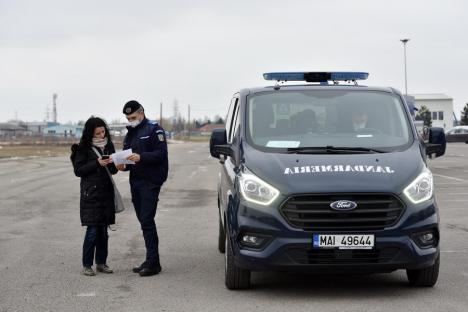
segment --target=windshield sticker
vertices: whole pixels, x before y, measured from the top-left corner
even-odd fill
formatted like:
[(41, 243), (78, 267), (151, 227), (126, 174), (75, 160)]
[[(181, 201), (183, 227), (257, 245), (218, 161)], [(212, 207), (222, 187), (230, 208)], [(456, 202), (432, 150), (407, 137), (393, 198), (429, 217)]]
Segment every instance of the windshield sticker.
[(269, 141), (266, 145), (266, 147), (285, 148), (295, 148), (299, 147), (300, 143), (300, 141)]
[(284, 174), (287, 175), (314, 173), (341, 172), (352, 172), (373, 173), (392, 174), (396, 171), (387, 166), (363, 165), (321, 165), (319, 166), (305, 166), (297, 167), (285, 168)]
[(360, 138), (370, 138), (374, 136), (371, 134), (361, 134), (363, 135), (358, 135), (355, 137)]

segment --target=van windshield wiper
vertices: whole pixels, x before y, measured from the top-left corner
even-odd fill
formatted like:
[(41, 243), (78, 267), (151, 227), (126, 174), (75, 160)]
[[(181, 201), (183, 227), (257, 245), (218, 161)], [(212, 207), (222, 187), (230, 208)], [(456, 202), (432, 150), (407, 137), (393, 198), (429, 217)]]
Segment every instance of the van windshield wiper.
[(306, 147), (288, 148), (286, 153), (297, 154), (315, 154), (330, 153), (341, 154), (339, 153), (348, 154), (356, 154), (361, 153), (365, 154), (370, 153), (385, 153), (385, 151), (376, 149), (360, 147), (342, 147), (326, 146), (324, 147)]

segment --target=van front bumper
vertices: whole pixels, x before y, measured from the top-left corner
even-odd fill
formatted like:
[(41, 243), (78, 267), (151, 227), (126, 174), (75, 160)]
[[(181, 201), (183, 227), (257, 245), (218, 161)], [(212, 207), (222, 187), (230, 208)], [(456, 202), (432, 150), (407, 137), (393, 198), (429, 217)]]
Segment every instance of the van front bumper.
[[(424, 207), (408, 207), (398, 222), (392, 227), (377, 231), (354, 231), (350, 232), (336, 231), (307, 231), (291, 227), (277, 210), (248, 206), (244, 202), (239, 202), (235, 213), (228, 220), (229, 231), (236, 265), (242, 268), (254, 271), (272, 270), (277, 271), (296, 271), (316, 273), (339, 272), (363, 273), (384, 272), (389, 272), (399, 269), (419, 269), (432, 266), (439, 255), (439, 236), (437, 206), (433, 200)], [(314, 248), (312, 242), (313, 234), (373, 234), (375, 238), (374, 248), (370, 250), (349, 250)], [(424, 232), (429, 230), (433, 231), (438, 238), (433, 245), (421, 247), (415, 238), (415, 234)], [(263, 237), (264, 243), (258, 248), (246, 245), (241, 239), (246, 235)]]

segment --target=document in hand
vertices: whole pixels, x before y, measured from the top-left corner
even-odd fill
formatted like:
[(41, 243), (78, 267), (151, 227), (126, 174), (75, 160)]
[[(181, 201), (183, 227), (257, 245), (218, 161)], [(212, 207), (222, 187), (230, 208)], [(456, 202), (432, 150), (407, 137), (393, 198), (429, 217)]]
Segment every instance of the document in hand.
[(134, 163), (136, 162), (125, 159), (128, 157), (132, 154), (132, 149), (129, 149), (125, 150), (114, 153), (111, 155), (113, 163), (116, 165), (125, 164), (136, 164)]

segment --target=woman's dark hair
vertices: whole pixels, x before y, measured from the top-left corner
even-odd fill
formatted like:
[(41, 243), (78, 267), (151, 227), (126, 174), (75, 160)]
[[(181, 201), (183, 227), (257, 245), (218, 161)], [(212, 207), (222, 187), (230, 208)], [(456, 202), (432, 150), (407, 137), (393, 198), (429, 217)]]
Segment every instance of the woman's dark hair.
[(92, 145), (92, 140), (94, 136), (94, 132), (96, 128), (100, 127), (104, 127), (105, 129), (105, 135), (108, 139), (109, 143), (111, 142), (111, 138), (109, 130), (107, 125), (105, 121), (99, 117), (95, 117), (91, 116), (86, 122), (84, 126), (83, 133), (80, 142), (80, 147), (89, 147), (89, 149)]

